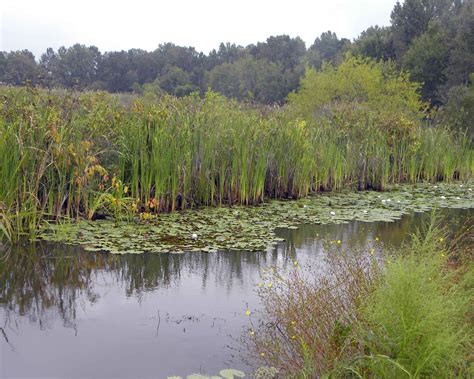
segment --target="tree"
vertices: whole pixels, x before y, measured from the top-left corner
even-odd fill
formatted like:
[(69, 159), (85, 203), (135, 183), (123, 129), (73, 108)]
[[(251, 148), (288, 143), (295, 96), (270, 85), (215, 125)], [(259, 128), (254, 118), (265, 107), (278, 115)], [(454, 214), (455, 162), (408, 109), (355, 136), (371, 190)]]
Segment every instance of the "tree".
[(127, 53), (129, 59), (130, 69), (136, 72), (137, 78), (137, 82), (140, 84), (151, 82), (157, 77), (158, 73), (158, 67), (153, 57), (153, 54), (144, 50), (140, 49), (130, 49)]
[(4, 76), (6, 71), (7, 63), (7, 52), (1, 52), (0, 50), (0, 82), (4, 80)]
[(160, 87), (167, 92), (172, 95), (180, 97), (188, 95), (193, 92), (199, 91), (199, 87), (194, 85), (191, 80), (191, 74), (185, 71), (181, 68), (177, 66), (167, 66), (162, 74), (159, 78)]
[(415, 38), (420, 36), (428, 30), (428, 26), (431, 21), (440, 19), (444, 13), (448, 11), (452, 5), (453, 0), (405, 0), (402, 6), (398, 0), (391, 14), (391, 20), (394, 43), (399, 59), (407, 51), (411, 43)]
[[(138, 76), (133, 69), (129, 54), (125, 51), (118, 52), (108, 52), (103, 55), (99, 65), (97, 79), (105, 85), (104, 89), (110, 92), (123, 92), (130, 91), (134, 83), (138, 80)], [(98, 86), (96, 82), (94, 86)]]
[(403, 58), (404, 66), (410, 71), (411, 79), (423, 84), (422, 89), (423, 98), (438, 106), (441, 102), (441, 97), (438, 89), (446, 82), (446, 77), (445, 72), (448, 66), (450, 53), (449, 46), (448, 35), (438, 23), (432, 23), (429, 27), (427, 32), (416, 38), (414, 40)]
[(465, 1), (459, 9), (457, 16), (452, 20), (452, 24), (455, 25), (455, 31), (453, 36), (450, 40), (452, 49), (446, 73), (447, 86), (445, 93), (451, 86), (462, 85), (466, 86), (469, 81), (469, 76), (474, 70), (474, 1)]
[(190, 73), (189, 79), (192, 85), (201, 88), (204, 78), (204, 72), (205, 56), (201, 53), (197, 52), (194, 47), (185, 47), (177, 46), (171, 43), (167, 43), (159, 46), (159, 48), (153, 52), (153, 58), (158, 70), (158, 77), (161, 78), (170, 67), (175, 66), (179, 68), (185, 72)]
[(439, 115), (439, 119), (445, 124), (449, 125), (452, 129), (462, 131), (466, 130), (473, 141), (474, 139), (474, 72), (469, 77), (470, 79), (467, 85), (460, 85), (452, 87), (447, 94), (448, 99), (445, 106), (441, 108)]
[(60, 86), (70, 88), (87, 89), (97, 78), (97, 72), (101, 57), (98, 47), (92, 46), (87, 47), (86, 45), (76, 44), (68, 48), (60, 47), (56, 53), (50, 48), (41, 56), (40, 64), (48, 74), (47, 81), (49, 85)]
[(395, 50), (392, 37), (391, 28), (387, 27), (381, 27), (377, 26), (367, 28), (369, 29), (363, 31), (353, 45), (353, 50), (355, 54), (378, 60), (387, 60), (395, 58)]
[(300, 37), (292, 38), (287, 35), (280, 35), (278, 36), (270, 36), (264, 43), (259, 42), (256, 46), (250, 46), (248, 47), (251, 54), (257, 59), (266, 59), (269, 61), (280, 65), (283, 70), (290, 69), (294, 69), (300, 62), (306, 51), (305, 43)]
[(237, 68), (237, 63), (224, 63), (216, 66), (206, 74), (206, 84), (215, 91), (229, 98), (241, 99), (239, 70)]
[(206, 65), (205, 63), (206, 70), (210, 70), (216, 66), (226, 63), (233, 63), (239, 59), (244, 57), (246, 53), (246, 48), (232, 44), (228, 42), (226, 43), (221, 43), (218, 50), (213, 49), (209, 54), (206, 60)]
[(2, 81), (8, 84), (20, 86), (20, 85), (24, 85), (29, 82), (35, 85), (39, 83), (40, 79), (40, 71), (35, 60), (33, 53), (27, 50), (20, 51), (13, 51), (3, 56), (4, 61), (3, 76)]
[(350, 47), (350, 40), (343, 38), (339, 39), (335, 33), (330, 31), (326, 32), (323, 32), (319, 38), (318, 36), (308, 51), (308, 63), (315, 68), (321, 68), (324, 62), (327, 62), (337, 64), (343, 59), (343, 54), (346, 48)]
[(256, 59), (251, 56), (248, 56), (233, 63), (227, 63), (214, 67), (207, 75), (207, 84), (214, 90), (228, 97), (243, 100), (250, 100), (268, 104), (278, 103), (282, 103), (289, 91), (287, 79), (277, 64), (264, 59)]
[(58, 58), (55, 53), (53, 48), (47, 48), (46, 52), (41, 56), (39, 64), (45, 74), (44, 81), (43, 79), (42, 85), (46, 87), (51, 87), (59, 84), (58, 78), (56, 76), (59, 69), (56, 65), (58, 64)]

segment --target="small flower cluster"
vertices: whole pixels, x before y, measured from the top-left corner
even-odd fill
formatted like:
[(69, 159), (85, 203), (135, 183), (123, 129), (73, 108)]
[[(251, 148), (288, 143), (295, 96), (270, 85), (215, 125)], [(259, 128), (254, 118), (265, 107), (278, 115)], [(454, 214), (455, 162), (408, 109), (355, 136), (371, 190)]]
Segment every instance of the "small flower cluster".
[(141, 212), (139, 218), (140, 216), (140, 220), (144, 221), (148, 221), (154, 218), (155, 217), (154, 214), (153, 214), (149, 212)]

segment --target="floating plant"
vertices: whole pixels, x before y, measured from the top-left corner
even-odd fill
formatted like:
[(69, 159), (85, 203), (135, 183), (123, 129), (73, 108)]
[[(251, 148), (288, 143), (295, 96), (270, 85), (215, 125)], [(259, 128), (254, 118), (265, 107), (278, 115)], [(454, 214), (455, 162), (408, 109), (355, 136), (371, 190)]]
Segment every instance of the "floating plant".
[(372, 191), (335, 193), (323, 194), (298, 200), (273, 200), (254, 207), (237, 206), (233, 207), (205, 208), (180, 212), (160, 214), (148, 221), (118, 222), (113, 220), (83, 221), (43, 225), (38, 238), (44, 240), (83, 245), (87, 251), (107, 251), (114, 254), (137, 253), (179, 253), (191, 251), (213, 252), (219, 250), (237, 250), (260, 251), (282, 240), (275, 233), (276, 228), (287, 228), (294, 229), (303, 224), (335, 224), (344, 223), (354, 220), (369, 222), (383, 221), (391, 222), (410, 212), (424, 212), (437, 207), (462, 208), (474, 208), (474, 193), (456, 183), (440, 183), (435, 186), (428, 183), (414, 185), (397, 185), (382, 193)]

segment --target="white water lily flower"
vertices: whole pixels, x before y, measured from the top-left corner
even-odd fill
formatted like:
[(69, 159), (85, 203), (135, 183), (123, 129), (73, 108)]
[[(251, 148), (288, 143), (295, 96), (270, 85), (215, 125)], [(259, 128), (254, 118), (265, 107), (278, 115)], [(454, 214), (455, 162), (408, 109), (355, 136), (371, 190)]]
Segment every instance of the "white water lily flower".
[(456, 197), (457, 201), (458, 200), (462, 199), (460, 197)]
[(303, 205), (303, 208), (307, 208), (307, 205)]
[(363, 210), (363, 213), (367, 213), (367, 210)]
[(382, 203), (385, 203), (387, 201), (384, 199), (382, 199)]
[(436, 186), (435, 184), (434, 188), (438, 188), (437, 184)]
[(334, 211), (331, 211), (330, 213), (333, 217), (336, 213)]
[(460, 187), (463, 187), (463, 184), (460, 184)]
[(191, 239), (197, 240), (198, 236), (196, 233), (193, 233), (191, 237), (193, 238)]
[(441, 199), (446, 199), (446, 197), (445, 196), (441, 196)]

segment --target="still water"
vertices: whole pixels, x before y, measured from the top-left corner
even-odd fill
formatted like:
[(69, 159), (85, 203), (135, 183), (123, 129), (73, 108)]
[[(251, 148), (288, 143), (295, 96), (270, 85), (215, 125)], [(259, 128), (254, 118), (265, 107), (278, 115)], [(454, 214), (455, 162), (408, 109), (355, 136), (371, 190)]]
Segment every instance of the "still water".
[[(176, 255), (133, 255), (115, 256), (81, 251), (78, 247), (48, 244), (40, 244), (18, 247), (0, 261), (0, 376), (4, 378), (22, 377), (37, 378), (93, 377), (98, 378), (165, 378), (171, 375), (185, 376), (192, 373), (212, 375), (227, 367), (249, 371), (239, 352), (238, 339), (247, 324), (246, 309), (258, 309), (259, 303), (255, 286), (261, 279), (262, 270), (272, 266), (289, 271), (296, 259), (303, 267), (322, 264), (325, 254), (324, 241), (342, 240), (342, 248), (373, 245), (376, 237), (381, 241), (374, 246), (381, 252), (389, 245), (398, 245), (430, 216), (426, 214), (410, 214), (393, 223), (371, 223), (355, 222), (339, 225), (302, 226), (299, 230), (280, 230), (279, 234), (287, 240), (276, 247), (260, 253), (237, 252), (195, 253)], [(473, 210), (442, 210), (446, 223), (453, 229), (466, 222), (473, 223)]]

